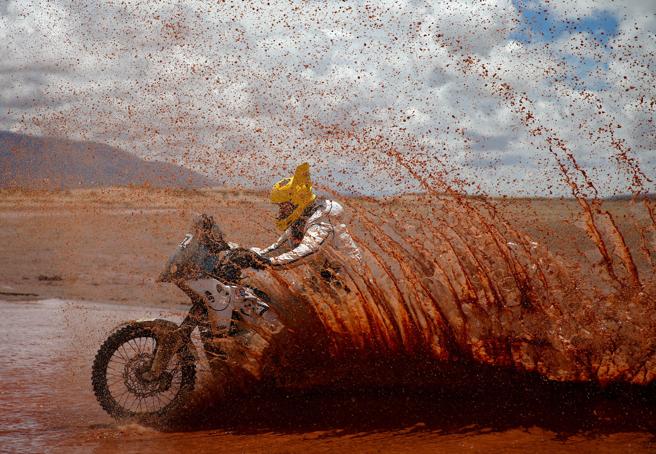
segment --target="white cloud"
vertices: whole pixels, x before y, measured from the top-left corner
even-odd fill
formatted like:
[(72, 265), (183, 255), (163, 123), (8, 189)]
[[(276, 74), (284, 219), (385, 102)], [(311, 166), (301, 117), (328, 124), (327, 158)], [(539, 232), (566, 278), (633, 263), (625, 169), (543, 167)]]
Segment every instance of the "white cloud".
[[(510, 103), (493, 88), (504, 82), (529, 99), (534, 121), (557, 131), (608, 192), (627, 189), (627, 174), (616, 171), (608, 134), (598, 132), (607, 122), (623, 125), (612, 133), (642, 156), (643, 166), (655, 173), (653, 119), (654, 54), (653, 23), (647, 3), (587, 2), (550, 2), (553, 12), (563, 17), (607, 11), (618, 16), (620, 34), (603, 47), (587, 34), (564, 35), (549, 45), (514, 42), (509, 37), (521, 18), (511, 1), (385, 2), (332, 2), (215, 3), (191, 1), (176, 5), (161, 1), (113, 3), (97, 1), (61, 1), (9, 2), (0, 12), (0, 36), (8, 38), (0, 53), (0, 128), (105, 141), (150, 158), (169, 159), (245, 184), (263, 184), (278, 177), (276, 166), (308, 159), (320, 167), (324, 185), (353, 179), (354, 189), (374, 192), (390, 188), (383, 182), (386, 174), (405, 175), (367, 139), (381, 135), (408, 157), (431, 156), (490, 192), (543, 193), (555, 177), (551, 168), (542, 181), (534, 176), (550, 159), (540, 138), (532, 135)], [(565, 58), (589, 59), (592, 55), (597, 69), (577, 84), (574, 77), (581, 68)], [(356, 134), (328, 134), (315, 123), (337, 125)], [(472, 57), (477, 64), (463, 72), (463, 59)], [(428, 171), (438, 169), (442, 164), (428, 160)], [(485, 64), (489, 74), (481, 77), (479, 64)]]
[(603, 11), (614, 13), (619, 19), (640, 20), (644, 17), (654, 15), (654, 5), (653, 0), (569, 0), (567, 1), (550, 1), (548, 7), (550, 11), (556, 14), (563, 19), (569, 19), (573, 20), (594, 14)]

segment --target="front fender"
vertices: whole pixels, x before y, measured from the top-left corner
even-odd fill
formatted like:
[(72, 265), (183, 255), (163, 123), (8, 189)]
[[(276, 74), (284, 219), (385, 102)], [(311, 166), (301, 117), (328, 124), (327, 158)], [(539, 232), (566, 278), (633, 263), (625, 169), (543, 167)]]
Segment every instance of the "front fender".
[[(153, 318), (151, 319), (141, 319), (125, 321), (117, 325), (111, 330), (109, 335), (127, 326), (142, 326), (151, 330), (159, 337), (164, 337), (172, 331), (179, 329), (179, 325), (171, 321), (164, 319)], [(191, 341), (186, 344), (188, 348), (195, 360), (200, 359), (195, 345)]]

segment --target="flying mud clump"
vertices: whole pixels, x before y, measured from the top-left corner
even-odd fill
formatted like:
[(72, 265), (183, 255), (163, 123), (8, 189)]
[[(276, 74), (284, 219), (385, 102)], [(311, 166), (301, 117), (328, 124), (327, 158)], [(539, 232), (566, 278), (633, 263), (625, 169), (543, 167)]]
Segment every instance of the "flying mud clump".
[[(362, 264), (353, 264), (336, 256), (330, 273), (315, 274), (307, 266), (283, 271), (267, 270), (248, 273), (247, 282), (268, 294), (287, 329), (263, 342), (258, 361), (252, 372), (256, 377), (276, 376), (275, 380), (326, 382), (319, 370), (345, 370), (357, 364), (374, 364), (384, 374), (384, 363), (406, 358), (408, 368), (419, 358), (438, 372), (460, 364), (501, 366), (521, 371), (536, 372), (552, 380), (573, 381), (651, 383), (656, 375), (656, 316), (654, 284), (649, 271), (637, 278), (637, 267), (627, 266), (621, 254), (622, 244), (612, 244), (612, 235), (620, 233), (596, 218), (594, 241), (599, 241), (598, 263), (584, 269), (550, 253), (547, 249), (520, 232), (496, 212), (489, 201), (442, 196), (417, 196), (395, 206), (372, 209), (365, 203), (352, 203), (354, 236), (364, 255)], [(357, 371), (344, 374), (357, 381)], [(330, 379), (340, 381), (339, 373)], [(606, 224), (613, 220), (607, 213)]]

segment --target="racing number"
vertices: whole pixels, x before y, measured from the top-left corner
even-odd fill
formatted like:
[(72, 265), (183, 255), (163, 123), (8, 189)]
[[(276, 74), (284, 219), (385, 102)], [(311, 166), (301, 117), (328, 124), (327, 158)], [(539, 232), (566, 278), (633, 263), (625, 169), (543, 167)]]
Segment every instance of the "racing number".
[(180, 249), (184, 249), (189, 245), (193, 238), (193, 235), (188, 233), (189, 234), (186, 234), (183, 240), (179, 245)]

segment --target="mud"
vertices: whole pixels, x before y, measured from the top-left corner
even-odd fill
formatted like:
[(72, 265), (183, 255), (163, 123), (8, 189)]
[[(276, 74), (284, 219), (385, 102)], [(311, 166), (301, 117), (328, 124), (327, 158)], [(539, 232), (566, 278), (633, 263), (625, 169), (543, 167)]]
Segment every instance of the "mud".
[[(89, 385), (91, 359), (97, 346), (116, 322), (138, 317), (161, 316), (178, 321), (184, 308), (172, 310), (137, 308), (122, 305), (54, 300), (35, 302), (0, 302), (0, 309), (4, 327), (1, 332), (0, 375), (2, 382), (0, 425), (0, 443), (4, 451), (16, 452), (127, 452), (196, 450), (202, 452), (218, 449), (254, 452), (325, 452), (339, 450), (413, 452), (435, 452), (459, 450), (507, 450), (543, 452), (608, 451), (639, 452), (652, 450), (656, 419), (653, 393), (642, 388), (610, 388), (606, 390), (578, 385), (554, 385), (539, 380), (531, 382), (492, 380), (484, 386), (453, 386), (427, 389), (385, 388), (354, 389), (349, 392), (321, 389), (311, 393), (286, 393), (276, 396), (254, 396), (195, 408), (191, 415), (169, 427), (147, 427), (134, 424), (118, 424), (99, 409)], [(202, 368), (203, 384), (208, 372)]]
[[(471, 364), (507, 367), (526, 372), (536, 372), (552, 380), (607, 383), (617, 381), (649, 385), (656, 376), (655, 340), (652, 335), (656, 327), (653, 273), (648, 265), (639, 270), (631, 250), (610, 213), (599, 207), (596, 222), (585, 216), (585, 232), (600, 258), (595, 264), (582, 257), (572, 264), (521, 232), (488, 201), (459, 197), (423, 197), (415, 206), (373, 209), (350, 203), (355, 213), (350, 224), (364, 255), (363, 265), (351, 264), (341, 256), (332, 260), (343, 264), (338, 285), (318, 278), (312, 265), (281, 271), (256, 272), (247, 282), (271, 295), (285, 324), (296, 334), (271, 344), (303, 345), (302, 360), (289, 359), (290, 364), (301, 363), (306, 370), (312, 357), (320, 370), (330, 370), (329, 379), (335, 379), (332, 372), (368, 361), (383, 363), (401, 357), (436, 363), (439, 370)], [(365, 382), (386, 373), (375, 367), (376, 373), (366, 374)], [(280, 380), (282, 368), (274, 367), (270, 373)]]
[[(521, 372), (535, 372), (557, 381), (652, 383), (654, 376), (654, 285), (652, 256), (654, 223), (649, 208), (652, 201), (593, 202), (597, 210), (593, 229), (589, 217), (581, 216), (581, 201), (479, 199), (429, 193), (378, 201), (343, 199), (351, 215), (347, 221), (366, 258), (357, 269), (346, 263), (337, 282), (327, 283), (308, 267), (254, 277), (252, 284), (268, 292), (289, 329), (281, 339), (270, 340), (277, 362), (308, 371), (308, 376), (285, 376), (285, 368), (260, 361), (264, 351), (255, 360), (269, 371), (254, 374), (302, 388), (319, 384), (312, 376), (334, 381), (353, 364), (373, 364), (373, 371), (352, 373), (354, 384), (379, 376), (376, 363), (413, 360), (445, 368), (478, 365), (508, 367)], [(7, 192), (2, 212), (5, 280), (2, 291), (18, 298), (28, 293), (47, 296), (119, 301), (133, 304), (184, 303), (184, 296), (173, 287), (154, 283), (165, 259), (187, 229), (193, 211), (213, 213), (229, 239), (248, 245), (265, 245), (275, 235), (264, 220), (271, 218), (270, 207), (260, 194), (209, 191), (181, 192), (128, 189), (61, 193), (35, 193)], [(239, 213), (248, 207), (255, 221), (244, 224)], [(44, 279), (40, 276), (58, 276), (58, 280)]]
[[(106, 142), (148, 159), (183, 164), (231, 187), (265, 187), (301, 161), (311, 162), (317, 191), (342, 201), (349, 213), (348, 224), (365, 257), (363, 264), (341, 263), (330, 282), (308, 268), (250, 275), (250, 283), (269, 294), (287, 329), (277, 335), (262, 328), (257, 348), (235, 350), (231, 373), (247, 362), (250, 376), (237, 401), (206, 389), (175, 428), (118, 426), (104, 417), (90, 395), (88, 370), (94, 351), (113, 323), (146, 311), (146, 307), (176, 308), (186, 300), (179, 290), (154, 282), (165, 259), (186, 232), (193, 212), (212, 213), (230, 240), (259, 247), (273, 240), (272, 210), (262, 193), (225, 190), (179, 191), (148, 188), (183, 184), (158, 171), (143, 173), (134, 157), (118, 167), (102, 165), (88, 147), (67, 165), (62, 159), (71, 143), (30, 154), (16, 146), (0, 183), (47, 187), (148, 182), (142, 187), (44, 192), (13, 190), (0, 192), (0, 294), (2, 318), (2, 442), (12, 450), (126, 450), (201, 450), (211, 444), (240, 451), (501, 449), (534, 450), (650, 449), (653, 430), (652, 397), (656, 374), (656, 220), (653, 148), (654, 79), (651, 16), (636, 2), (583, 11), (529, 1), (500, 4), (378, 5), (264, 5), (194, 2), (188, 4), (2, 3), (0, 14), (7, 41), (3, 74), (5, 130)], [(493, 198), (490, 194), (565, 195), (567, 200)], [(617, 202), (601, 199), (613, 195), (628, 197)]]
[[(162, 315), (174, 321), (182, 316), (184, 296), (171, 286), (154, 283), (162, 265), (188, 228), (193, 211), (213, 214), (229, 237), (246, 245), (262, 245), (273, 239), (270, 207), (264, 195), (223, 191), (167, 191), (137, 188), (60, 192), (3, 192), (1, 216), (3, 292), (20, 301), (25, 293), (88, 300), (72, 303), (54, 301), (3, 303), (2, 397), (3, 441), (12, 450), (97, 450), (204, 449), (215, 443), (230, 449), (288, 451), (341, 449), (427, 451), (443, 448), (506, 449), (512, 445), (521, 450), (650, 448), (654, 427), (651, 355), (653, 339), (653, 263), (640, 245), (653, 251), (652, 217), (645, 204), (628, 201), (604, 202), (601, 207), (610, 214), (632, 255), (641, 283), (636, 287), (606, 230), (599, 229), (615, 272), (613, 277), (574, 200), (464, 199), (454, 196), (411, 195), (383, 200), (345, 199), (354, 236), (364, 249), (366, 268), (362, 274), (342, 273), (344, 287), (335, 288), (300, 270), (275, 275), (287, 303), (277, 307), (290, 329), (251, 354), (260, 383), (231, 401), (215, 391), (215, 382), (207, 377), (190, 411), (165, 428), (115, 424), (98, 406), (89, 387), (89, 369), (96, 349), (115, 323), (163, 311), (144, 307), (178, 308)], [(240, 216), (246, 206), (254, 215), (248, 224)], [(119, 303), (101, 306), (91, 300)]]

